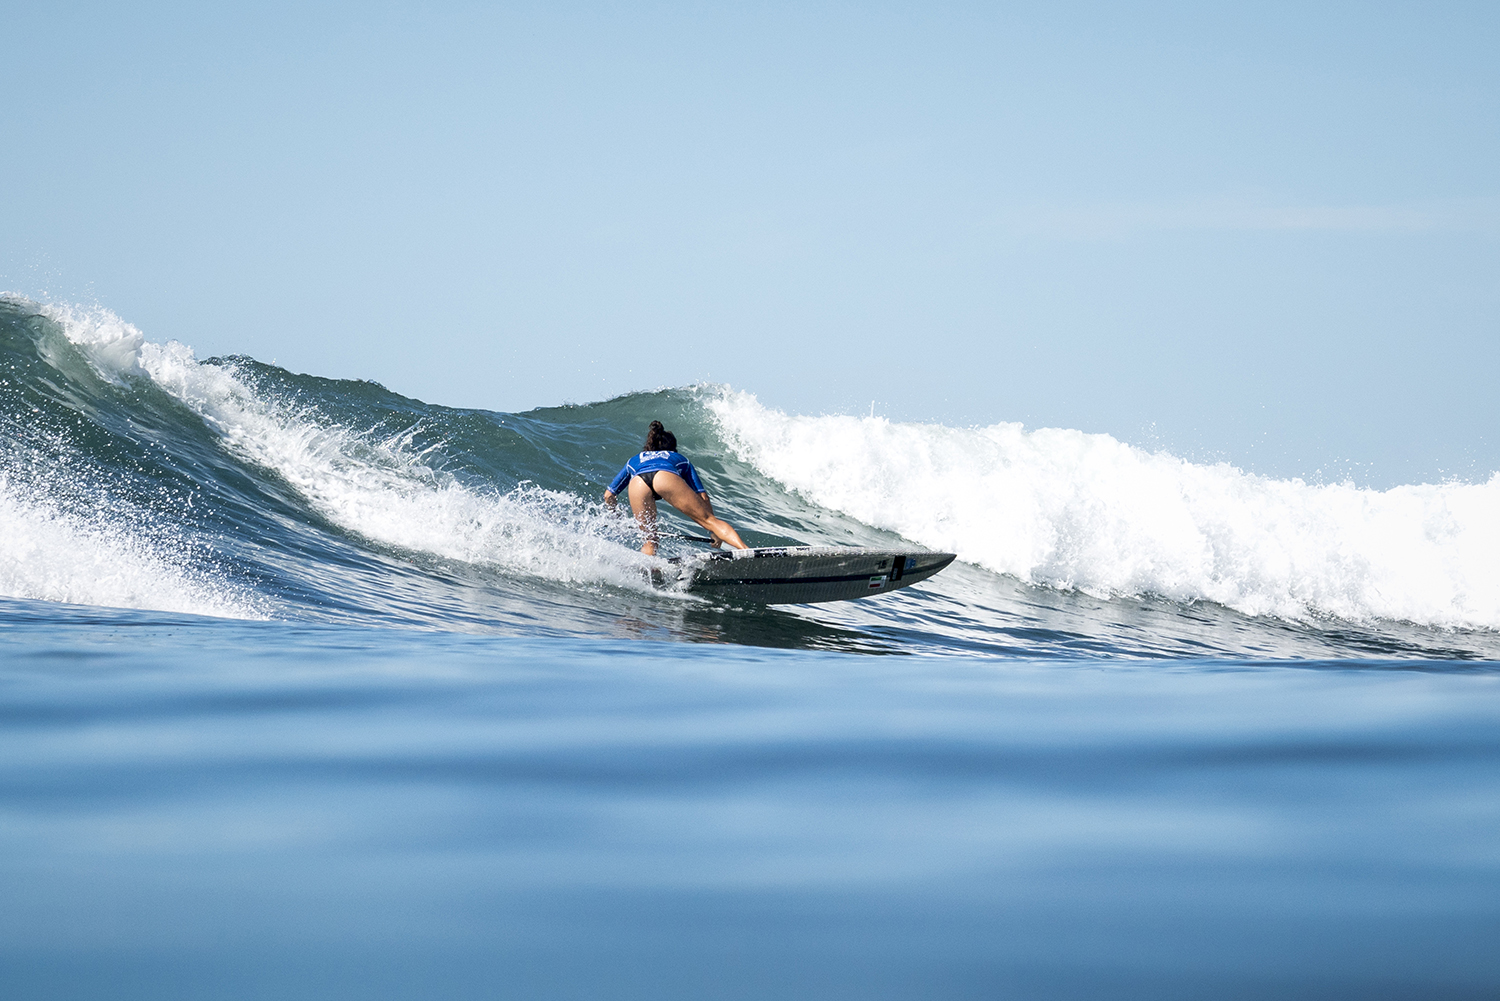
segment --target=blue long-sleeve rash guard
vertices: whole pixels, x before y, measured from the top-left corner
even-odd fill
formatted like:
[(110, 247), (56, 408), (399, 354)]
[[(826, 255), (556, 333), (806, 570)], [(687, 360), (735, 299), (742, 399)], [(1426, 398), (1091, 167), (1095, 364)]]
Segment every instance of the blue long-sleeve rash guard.
[(618, 495), (633, 476), (648, 471), (671, 471), (682, 477), (695, 492), (704, 493), (706, 490), (692, 464), (686, 457), (675, 451), (643, 451), (628, 461), (607, 488), (610, 493)]

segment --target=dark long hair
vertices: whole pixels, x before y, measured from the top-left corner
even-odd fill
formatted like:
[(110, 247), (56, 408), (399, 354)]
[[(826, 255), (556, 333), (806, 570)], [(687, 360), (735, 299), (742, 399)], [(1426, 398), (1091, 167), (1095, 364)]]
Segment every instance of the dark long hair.
[(652, 421), (649, 426), (643, 451), (677, 451), (677, 444), (675, 435), (665, 429), (660, 421)]

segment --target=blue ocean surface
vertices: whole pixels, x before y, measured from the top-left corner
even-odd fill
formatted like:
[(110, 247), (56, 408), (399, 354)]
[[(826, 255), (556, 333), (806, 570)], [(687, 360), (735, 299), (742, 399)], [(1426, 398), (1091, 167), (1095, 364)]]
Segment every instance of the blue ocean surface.
[[(376, 385), (297, 375), (247, 358), (198, 359), (186, 345), (155, 343), (113, 313), (0, 297), (0, 935), (0, 996), (22, 998), (1494, 998), (1500, 986), (1500, 478), (1385, 489), (1268, 479), (1071, 430), (893, 424), (878, 418), (784, 415), (729, 387), (696, 386), (517, 414), (451, 409), (400, 397)], [(654, 587), (632, 526), (601, 507), (598, 495), (655, 417), (674, 430), (728, 519), (754, 544), (917, 545), (959, 553), (959, 562), (928, 582), (887, 596), (820, 606), (746, 607)]]

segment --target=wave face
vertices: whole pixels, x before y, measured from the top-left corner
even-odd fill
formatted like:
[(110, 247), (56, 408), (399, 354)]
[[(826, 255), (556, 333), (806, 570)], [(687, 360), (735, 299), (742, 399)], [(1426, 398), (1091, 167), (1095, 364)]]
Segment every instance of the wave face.
[[(1080, 431), (897, 425), (878, 418), (788, 416), (724, 387), (695, 387), (514, 414), (452, 409), (404, 398), (372, 383), (302, 376), (244, 357), (198, 359), (186, 345), (155, 343), (111, 312), (1, 298), (0, 594), (12, 598), (229, 616), (532, 635), (606, 635), (845, 650), (1087, 656), (1336, 656), (1495, 657), (1500, 650), (1500, 476), (1480, 485), (1418, 485), (1380, 492), (1254, 477), (1226, 465), (1197, 465)], [(814, 543), (888, 545), (905, 540), (959, 553), (962, 561), (921, 588), (858, 604), (743, 610), (648, 588), (630, 524), (605, 512), (596, 499), (654, 417), (669, 425), (710, 483), (717, 507), (752, 544)]]

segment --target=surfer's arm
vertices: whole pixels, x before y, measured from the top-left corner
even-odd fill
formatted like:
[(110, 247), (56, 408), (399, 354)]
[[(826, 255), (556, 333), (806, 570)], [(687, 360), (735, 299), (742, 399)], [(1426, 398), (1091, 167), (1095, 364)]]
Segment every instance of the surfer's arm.
[(708, 495), (706, 489), (695, 468), (690, 462), (683, 458), (678, 465), (678, 472), (693, 490), (707, 501)]
[(678, 472), (703, 501), (707, 507), (712, 517), (712, 505), (709, 494), (694, 466), (685, 457), (681, 457), (681, 461), (678, 465)]
[(606, 488), (603, 499), (605, 504), (612, 508), (616, 506), (616, 499), (618, 494), (630, 480), (634, 472), (628, 461)]

